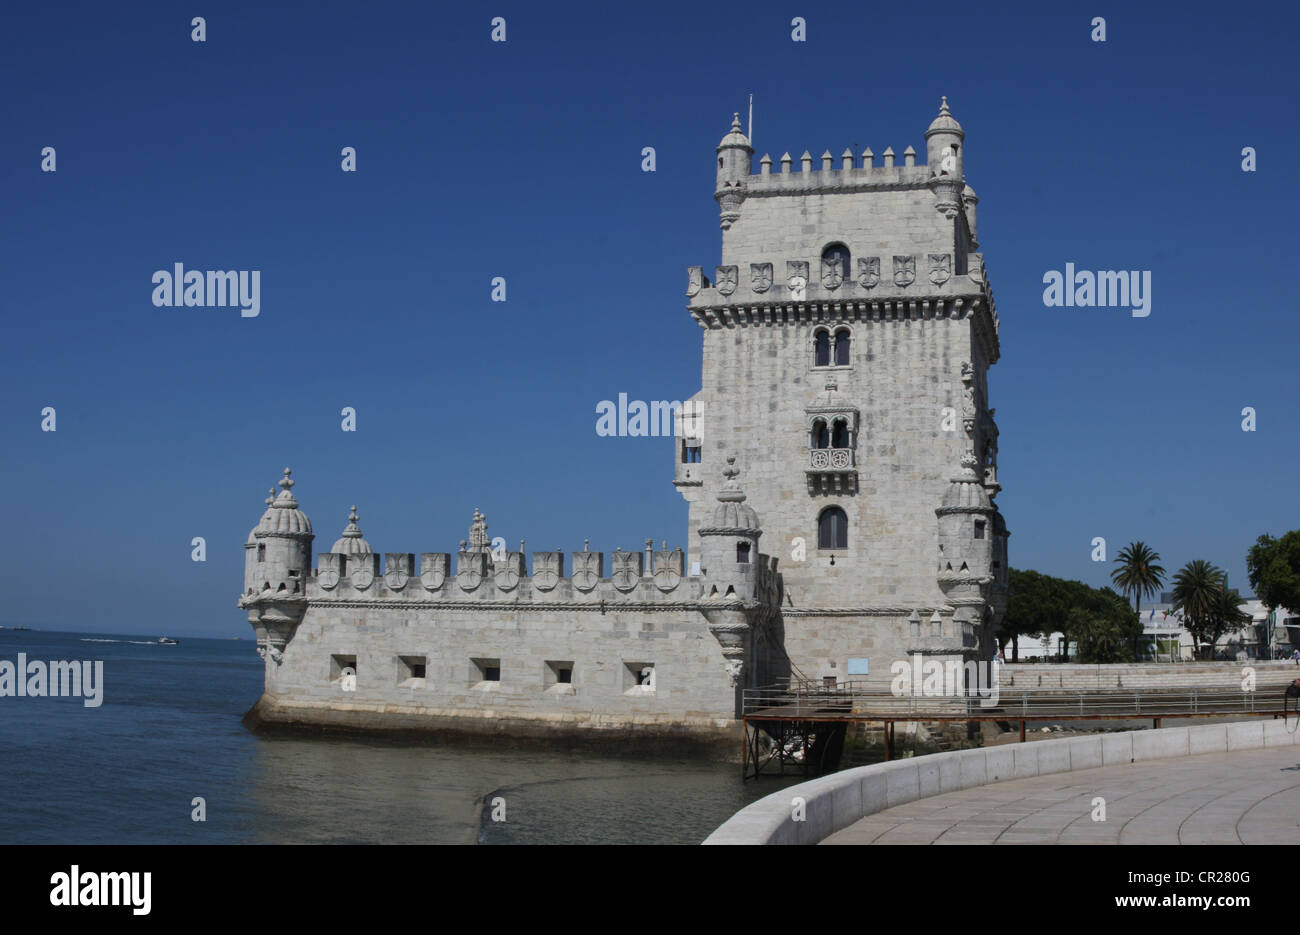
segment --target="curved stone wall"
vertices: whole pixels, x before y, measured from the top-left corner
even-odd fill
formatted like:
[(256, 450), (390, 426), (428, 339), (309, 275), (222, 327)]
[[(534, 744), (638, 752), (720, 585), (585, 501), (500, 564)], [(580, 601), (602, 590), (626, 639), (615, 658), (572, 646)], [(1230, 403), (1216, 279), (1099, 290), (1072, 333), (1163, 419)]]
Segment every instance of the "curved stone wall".
[[(1300, 743), (1300, 730), (1292, 734), (1282, 719), (1261, 720), (1168, 728), (1019, 743), (929, 755), (851, 769), (783, 789), (747, 806), (712, 833), (703, 844), (814, 844), (870, 814), (922, 798), (1006, 780), (1157, 759)], [(804, 821), (793, 821), (793, 799), (802, 797)]]

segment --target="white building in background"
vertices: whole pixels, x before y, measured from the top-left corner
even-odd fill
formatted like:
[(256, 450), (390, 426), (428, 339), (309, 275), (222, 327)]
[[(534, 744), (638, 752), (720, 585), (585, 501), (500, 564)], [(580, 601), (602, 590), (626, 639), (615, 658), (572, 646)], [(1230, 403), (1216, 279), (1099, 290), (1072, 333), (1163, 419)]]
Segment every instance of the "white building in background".
[[(1267, 659), (1279, 654), (1284, 657), (1300, 646), (1300, 616), (1282, 607), (1271, 613), (1259, 600), (1253, 598), (1238, 606), (1241, 611), (1251, 616), (1252, 623), (1221, 635), (1216, 643), (1214, 657), (1218, 659)], [(1181, 614), (1174, 613), (1166, 592), (1164, 601), (1143, 608), (1140, 615), (1143, 628), (1143, 636), (1138, 655), (1139, 661), (1193, 661), (1196, 657), (1196, 643), (1190, 632), (1184, 627)], [(1057, 631), (1037, 637), (1022, 634), (1018, 640), (1019, 660), (1060, 658), (1066, 651), (1065, 635)], [(1075, 660), (1078, 650), (1077, 643), (1070, 640), (1068, 657)], [(1012, 660), (1008, 645), (1005, 649), (1007, 661)]]

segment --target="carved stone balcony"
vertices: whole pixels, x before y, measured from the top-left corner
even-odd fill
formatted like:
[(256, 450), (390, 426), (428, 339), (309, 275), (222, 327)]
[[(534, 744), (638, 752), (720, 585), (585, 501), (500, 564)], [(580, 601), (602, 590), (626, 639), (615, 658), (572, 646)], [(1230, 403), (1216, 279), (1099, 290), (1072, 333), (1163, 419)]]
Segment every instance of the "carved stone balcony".
[(810, 448), (809, 453), (809, 466), (806, 473), (809, 494), (836, 495), (857, 493), (857, 476), (854, 450), (850, 448)]

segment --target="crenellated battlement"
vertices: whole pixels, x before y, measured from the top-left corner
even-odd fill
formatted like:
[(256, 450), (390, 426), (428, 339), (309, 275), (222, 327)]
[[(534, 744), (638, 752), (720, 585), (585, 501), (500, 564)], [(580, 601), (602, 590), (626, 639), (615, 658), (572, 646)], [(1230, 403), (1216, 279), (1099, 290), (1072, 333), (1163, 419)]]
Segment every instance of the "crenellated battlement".
[[(454, 553), (421, 553), (417, 573), (414, 553), (386, 553), (381, 574), (379, 554), (359, 555), (319, 554), (318, 567), (307, 588), (311, 599), (347, 599), (351, 597), (375, 600), (457, 602), (529, 601), (560, 602), (579, 600), (620, 601), (634, 597), (647, 601), (678, 592), (682, 583), (699, 579), (686, 574), (684, 553), (680, 547), (669, 551), (665, 545), (658, 550), (599, 552), (587, 547), (568, 556), (563, 549), (533, 551), (531, 575), (523, 551), (461, 549)], [(695, 594), (688, 586), (684, 593)]]
[[(708, 585), (708, 568), (686, 569), (686, 554), (680, 546), (669, 550), (666, 540), (656, 549), (651, 538), (641, 550), (591, 551), (587, 540), (582, 550), (566, 554), (563, 549), (532, 551), (530, 571), (522, 541), (518, 552), (491, 546), (485, 516), (475, 509), (469, 537), (456, 552), (432, 552), (416, 553), (376, 553), (363, 538), (354, 506), (343, 534), (330, 551), (317, 554), (315, 569), (289, 569), (281, 580), (270, 580), (280, 568), (260, 561), (249, 566), (240, 606), (246, 608), (364, 602), (400, 605), (485, 606), (496, 604), (552, 606), (569, 604), (618, 607), (673, 607), (697, 609)], [(710, 597), (704, 602), (712, 606), (746, 606), (766, 600), (774, 602), (777, 589), (777, 559), (759, 553), (754, 564), (757, 575), (753, 592)], [(270, 577), (257, 579), (263, 568)]]
[(687, 309), (701, 328), (710, 329), (798, 323), (956, 319), (973, 318), (989, 362), (998, 360), (998, 316), (981, 253), (968, 254), (964, 271), (954, 269), (955, 259), (952, 253), (852, 256), (853, 277), (842, 275), (843, 262), (807, 258), (748, 262), (714, 267), (712, 280), (700, 266), (688, 267)]
[(917, 164), (917, 152), (909, 145), (903, 152), (901, 165), (892, 147), (885, 149), (878, 165), (872, 149), (867, 148), (857, 158), (847, 147), (838, 158), (826, 150), (817, 160), (806, 150), (799, 159), (797, 168), (791, 154), (786, 151), (777, 163), (766, 152), (759, 160), (759, 170), (746, 176), (742, 184), (749, 197), (788, 194), (850, 192), (881, 190), (926, 189), (935, 174), (927, 164)]

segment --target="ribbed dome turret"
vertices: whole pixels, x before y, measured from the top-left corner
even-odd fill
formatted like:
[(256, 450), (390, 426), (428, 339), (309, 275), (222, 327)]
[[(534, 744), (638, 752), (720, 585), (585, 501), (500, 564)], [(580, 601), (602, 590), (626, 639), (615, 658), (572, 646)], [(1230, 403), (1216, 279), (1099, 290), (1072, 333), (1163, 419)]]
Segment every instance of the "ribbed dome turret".
[(373, 550), (370, 545), (362, 536), (362, 532), (357, 524), (359, 518), (356, 512), (357, 507), (353, 504), (349, 516), (349, 522), (342, 533), (341, 537), (333, 545), (330, 552), (347, 555), (359, 555), (372, 554)]
[(759, 519), (754, 509), (745, 503), (746, 495), (736, 479), (740, 471), (734, 467), (735, 457), (727, 457), (728, 467), (723, 472), (727, 479), (717, 497), (718, 505), (715, 509), (709, 526), (699, 529), (699, 535), (746, 535), (757, 539), (760, 534)]
[(983, 479), (979, 477), (976, 470), (978, 463), (972, 452), (968, 452), (962, 459), (962, 471), (951, 478), (951, 482), (944, 494), (941, 507), (945, 510), (982, 511), (993, 512), (993, 508), (983, 484)]
[(268, 496), (264, 501), (267, 506), (267, 508), (257, 525), (252, 528), (246, 540), (246, 544), (254, 544), (257, 533), (263, 529), (270, 521), (274, 499), (274, 487), (268, 491)]
[(964, 138), (964, 132), (959, 122), (952, 117), (947, 102), (946, 95), (942, 97), (940, 112), (932, 122), (924, 136), (928, 137), (935, 133), (942, 132), (953, 133)]
[(741, 130), (741, 124), (738, 112), (733, 115), (733, 121), (730, 130), (721, 140), (718, 148), (720, 149), (725, 147), (738, 146), (746, 148), (750, 148), (750, 141)]
[(298, 504), (290, 489), (297, 483), (290, 478), (291, 468), (285, 467), (284, 476), (278, 483), (282, 490), (274, 500), (253, 534), (257, 539), (268, 536), (312, 536), (312, 528), (309, 518), (298, 508)]

